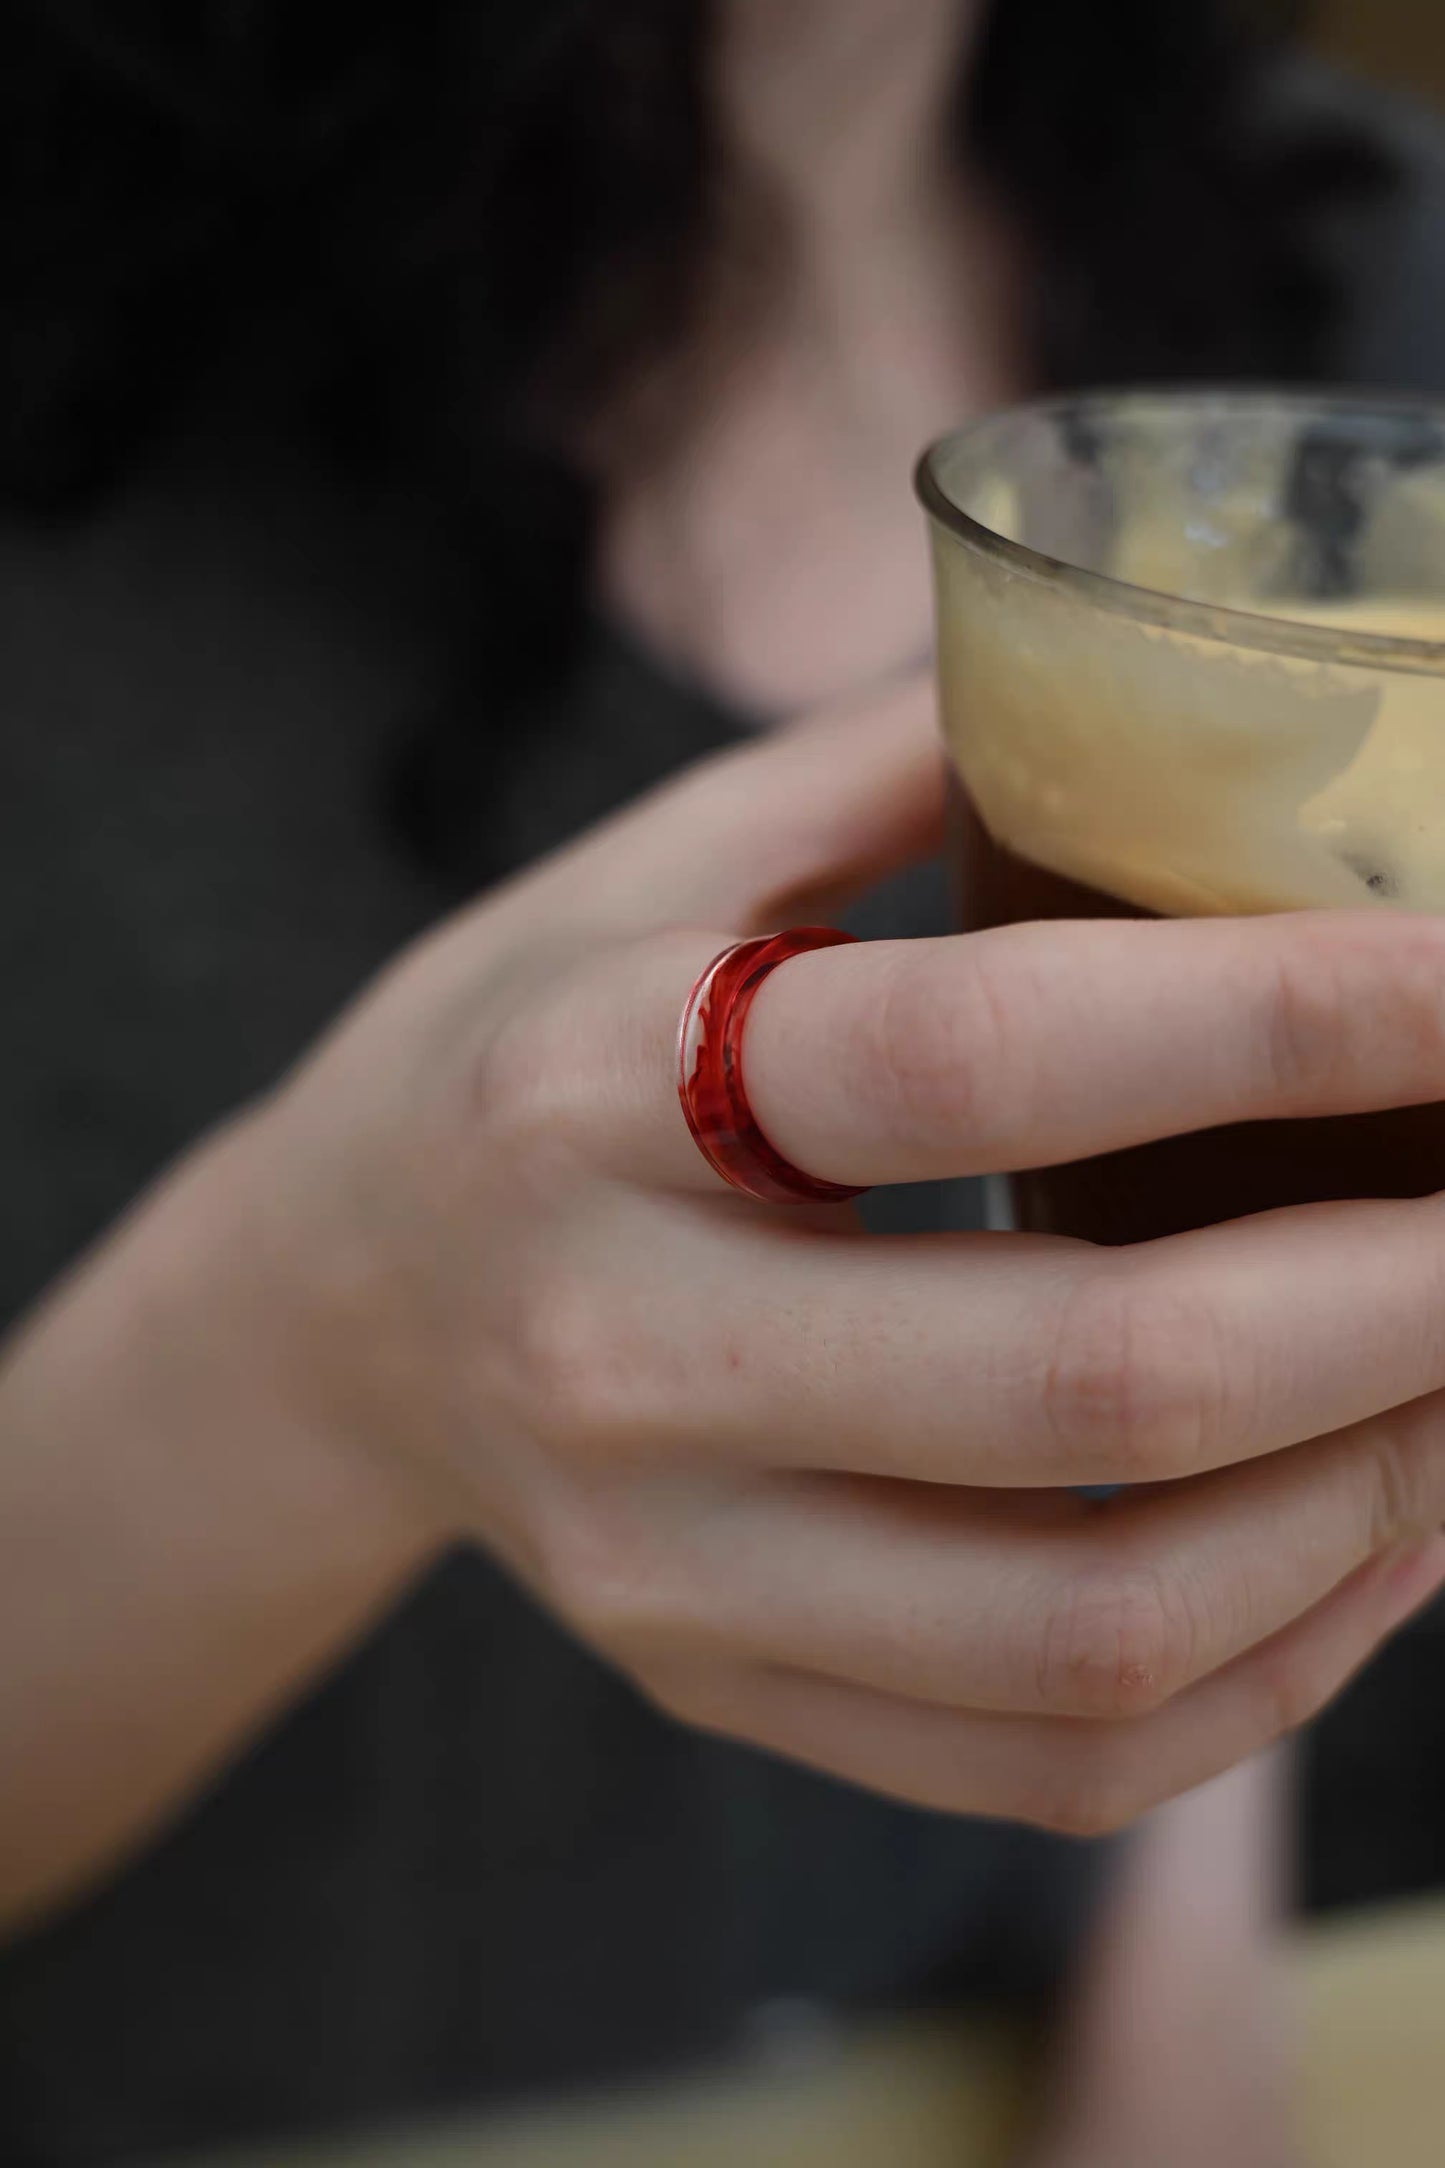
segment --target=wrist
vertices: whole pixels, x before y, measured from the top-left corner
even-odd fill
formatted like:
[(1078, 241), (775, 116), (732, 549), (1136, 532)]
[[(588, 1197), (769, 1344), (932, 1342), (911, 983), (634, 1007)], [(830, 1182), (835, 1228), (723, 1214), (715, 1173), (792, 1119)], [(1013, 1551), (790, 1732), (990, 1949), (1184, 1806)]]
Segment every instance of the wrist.
[(237, 1117), (186, 1156), (51, 1296), (18, 1338), (7, 1382), (7, 1406), (84, 1435), (104, 1422), (130, 1480), (187, 1518), (236, 1514), (236, 1535), (312, 1545), (317, 1571), (359, 1574), (391, 1589), (444, 1548), (453, 1532), (405, 1463), (377, 1450), (375, 1435), (349, 1424), (332, 1380), (342, 1355), (301, 1245), (283, 1240), (271, 1197), (276, 1178), (262, 1115)]
[(273, 1110), (265, 1105), (238, 1117), (208, 1140), (177, 1180), (165, 1254), (156, 1266), (162, 1307), (178, 1302), (205, 1359), (187, 1381), (211, 1402), (230, 1384), (247, 1419), (306, 1482), (315, 1505), (404, 1566), (441, 1552), (461, 1533), (439, 1486), (429, 1482), (425, 1463), (405, 1449), (405, 1399), (384, 1318), (355, 1292), (368, 1279), (336, 1241), (324, 1210), (287, 1183), (287, 1157), (273, 1132)]
[(0, 1365), (0, 1645), (24, 1648), (25, 1662), (0, 1669), (0, 1757), (14, 1774), (0, 1803), (0, 1919), (28, 1917), (108, 1868), (383, 1616), (447, 1541), (447, 1529), (407, 1482), (327, 1418), (325, 1396), (311, 1389), (304, 1304), (259, 1240), (252, 1204), (275, 1165), (243, 1121), (191, 1154), (22, 1326)]

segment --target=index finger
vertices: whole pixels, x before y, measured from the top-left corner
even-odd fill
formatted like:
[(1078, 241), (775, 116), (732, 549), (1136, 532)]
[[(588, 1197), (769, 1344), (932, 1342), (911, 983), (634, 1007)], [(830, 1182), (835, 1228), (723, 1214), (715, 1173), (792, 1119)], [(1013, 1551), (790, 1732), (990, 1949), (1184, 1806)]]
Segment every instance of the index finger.
[[(791, 959), (760, 987), (747, 1024), (747, 1089), (756, 1118), (777, 1151), (810, 1174), (842, 1184), (898, 1183), (1043, 1166), (1225, 1123), (1390, 1108), (1445, 1097), (1445, 921), (1387, 911), (1168, 922), (1046, 922), (933, 940), (861, 944)], [(677, 1165), (696, 1177), (707, 1173), (679, 1126)]]

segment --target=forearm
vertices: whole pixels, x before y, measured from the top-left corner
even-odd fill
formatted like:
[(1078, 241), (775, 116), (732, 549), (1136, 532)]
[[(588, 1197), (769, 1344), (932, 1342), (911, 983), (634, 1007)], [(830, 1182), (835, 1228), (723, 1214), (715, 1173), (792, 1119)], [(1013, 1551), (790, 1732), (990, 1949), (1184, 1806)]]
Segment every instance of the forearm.
[(0, 1359), (0, 1927), (17, 1921), (103, 1871), (365, 1628), (437, 1548), (436, 1532), (380, 1465), (346, 1444), (294, 1388), (287, 1331), (263, 1260), (228, 1236), (249, 1165), (242, 1133), (199, 1152), (41, 1310)]

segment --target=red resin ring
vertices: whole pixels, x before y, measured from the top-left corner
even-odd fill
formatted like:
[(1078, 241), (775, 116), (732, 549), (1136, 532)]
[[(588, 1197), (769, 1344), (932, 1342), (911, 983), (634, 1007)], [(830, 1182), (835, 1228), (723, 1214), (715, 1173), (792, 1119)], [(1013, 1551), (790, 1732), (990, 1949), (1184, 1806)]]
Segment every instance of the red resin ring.
[(689, 1129), (705, 1158), (733, 1188), (768, 1202), (842, 1202), (863, 1194), (862, 1189), (820, 1180), (795, 1167), (769, 1143), (754, 1118), (746, 1095), (742, 1059), (742, 1030), (754, 996), (769, 972), (793, 956), (852, 941), (855, 937), (827, 927), (802, 927), (738, 942), (716, 957), (695, 983), (684, 1010), (679, 1035), (679, 1096)]

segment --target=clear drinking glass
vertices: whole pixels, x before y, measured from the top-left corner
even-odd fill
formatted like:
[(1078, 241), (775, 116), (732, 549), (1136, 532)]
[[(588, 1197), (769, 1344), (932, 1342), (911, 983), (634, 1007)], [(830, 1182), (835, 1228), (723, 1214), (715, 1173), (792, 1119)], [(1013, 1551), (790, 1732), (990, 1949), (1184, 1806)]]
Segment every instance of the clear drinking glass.
[[(1445, 911), (1445, 407), (1324, 395), (1203, 391), (1082, 395), (999, 412), (934, 445), (918, 468), (935, 561), (941, 711), (952, 777), (952, 857), (965, 929), (1039, 918), (1254, 913), (1320, 906)], [(1022, 1227), (1131, 1242), (1285, 1203), (1445, 1190), (1445, 1106), (1344, 1118), (1235, 1126), (1013, 1178), (1013, 1210)]]

